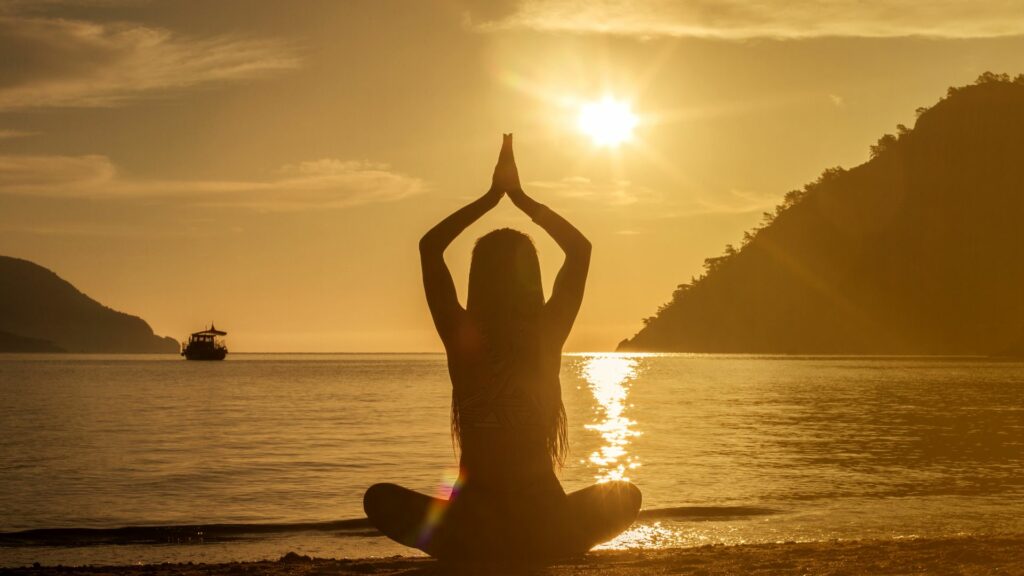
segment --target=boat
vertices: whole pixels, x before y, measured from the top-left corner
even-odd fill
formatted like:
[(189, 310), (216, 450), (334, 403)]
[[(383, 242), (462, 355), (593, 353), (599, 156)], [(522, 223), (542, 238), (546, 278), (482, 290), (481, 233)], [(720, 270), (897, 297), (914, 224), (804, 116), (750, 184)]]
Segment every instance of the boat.
[(182, 348), (181, 355), (188, 360), (223, 360), (226, 356), (228, 351), (224, 342), (220, 337), (227, 336), (226, 332), (216, 329), (212, 322), (209, 329), (190, 334), (189, 342)]

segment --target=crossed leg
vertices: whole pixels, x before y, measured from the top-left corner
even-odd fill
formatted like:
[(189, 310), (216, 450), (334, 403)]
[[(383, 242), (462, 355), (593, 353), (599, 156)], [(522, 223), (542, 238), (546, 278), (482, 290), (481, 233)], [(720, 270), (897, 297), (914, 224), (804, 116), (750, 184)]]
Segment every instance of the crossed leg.
[(572, 521), (578, 528), (584, 552), (601, 543), (611, 540), (624, 531), (635, 521), (641, 506), (642, 498), (640, 490), (632, 483), (620, 481), (611, 481), (594, 485), (567, 495), (568, 514)]
[(364, 494), (364, 509), (372, 524), (386, 536), (404, 545), (420, 549), (434, 557), (450, 560), (539, 561), (581, 554), (598, 544), (611, 539), (626, 529), (635, 520), (642, 501), (640, 491), (629, 482), (607, 482), (553, 499), (548, 497), (538, 500), (522, 496), (496, 498), (490, 493), (467, 491), (449, 500), (433, 498), (394, 484), (375, 484)]

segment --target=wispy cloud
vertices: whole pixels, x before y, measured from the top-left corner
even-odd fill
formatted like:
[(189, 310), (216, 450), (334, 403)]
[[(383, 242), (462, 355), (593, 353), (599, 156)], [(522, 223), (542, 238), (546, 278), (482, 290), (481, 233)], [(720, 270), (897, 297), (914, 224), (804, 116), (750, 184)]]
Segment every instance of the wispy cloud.
[(26, 137), (38, 134), (35, 132), (18, 130), (6, 129), (0, 129), (0, 140), (11, 139)]
[(297, 67), (301, 61), (294, 46), (278, 40), (222, 36), (199, 38), (184, 37), (168, 30), (131, 23), (100, 23), (40, 16), (26, 16), (14, 5), (9, 4), (0, 13), (0, 43), (3, 47), (3, 57), (0, 61), (0, 74), (5, 80), (0, 87), (0, 110), (48, 107), (110, 107), (138, 98), (186, 89), (190, 87), (250, 79)]
[(45, 12), (54, 8), (73, 7), (96, 7), (147, 4), (152, 0), (0, 0), (0, 12), (24, 13), (29, 12)]
[(498, 15), (471, 12), (470, 18), (474, 26), (482, 30), (529, 29), (554, 32), (601, 33), (641, 36), (666, 36), (735, 39), (762, 38), (864, 37), (890, 37), (919, 36), (961, 38), (994, 37), (1024, 34), (1024, 10), (1019, 0), (934, 0), (926, 2), (909, 2), (903, 0), (739, 0), (520, 0)]
[(426, 189), (424, 181), (394, 171), (386, 164), (363, 161), (345, 161), (334, 159), (323, 159), (284, 166), (268, 178), (261, 180), (191, 180), (169, 181), (135, 180), (121, 177), (116, 167), (107, 157), (99, 155), (73, 156), (35, 156), (11, 155), (0, 157), (0, 194), (62, 198), (134, 199), (172, 199), (178, 202), (208, 206), (243, 207), (261, 211), (295, 211), (330, 208), (341, 208), (370, 203), (394, 201), (420, 193)]
[[(781, 199), (776, 195), (746, 190), (702, 191), (661, 191), (626, 180), (614, 180), (606, 182), (596, 182), (582, 176), (572, 176), (556, 180), (527, 182), (528, 188), (544, 195), (554, 195), (587, 203), (591, 206), (613, 209), (635, 206), (645, 208), (635, 214), (654, 219), (674, 218), (713, 214), (739, 214), (771, 210)], [(628, 229), (617, 232), (626, 235), (639, 233)], [(657, 206), (655, 213), (650, 210), (651, 206)]]
[(689, 214), (734, 214), (766, 211), (774, 208), (781, 200), (778, 194), (732, 189), (724, 193), (713, 195), (707, 194), (695, 196), (686, 208)]
[(16, 194), (60, 196), (76, 196), (87, 190), (103, 190), (115, 180), (116, 171), (113, 165), (106, 157), (98, 155), (72, 156), (40, 156), (10, 155), (0, 157), (0, 192)]
[(615, 180), (607, 182), (595, 182), (588, 178), (579, 176), (570, 176), (558, 180), (542, 181), (533, 181), (528, 183), (528, 187), (564, 197), (590, 200), (597, 204), (612, 207), (628, 206), (640, 202), (649, 204), (661, 202), (663, 196), (648, 187), (638, 185), (628, 180)]

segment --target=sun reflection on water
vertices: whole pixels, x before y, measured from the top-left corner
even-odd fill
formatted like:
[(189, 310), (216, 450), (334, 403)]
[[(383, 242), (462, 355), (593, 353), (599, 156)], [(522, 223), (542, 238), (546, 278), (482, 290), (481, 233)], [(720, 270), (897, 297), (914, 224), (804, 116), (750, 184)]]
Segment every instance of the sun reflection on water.
[[(586, 430), (597, 432), (601, 436), (602, 444), (588, 457), (588, 462), (595, 470), (595, 478), (598, 483), (613, 481), (631, 481), (630, 472), (642, 466), (638, 457), (629, 450), (632, 439), (642, 434), (637, 428), (637, 422), (626, 415), (627, 410), (633, 406), (628, 401), (631, 387), (641, 370), (642, 355), (608, 354), (586, 356), (580, 368), (581, 375), (596, 402), (594, 423), (584, 425)], [(612, 540), (600, 545), (595, 549), (615, 550), (636, 549), (659, 549), (706, 543), (703, 535), (686, 533), (671, 525), (667, 526), (659, 522), (635, 524)]]
[(612, 540), (599, 545), (594, 549), (601, 550), (655, 549), (679, 547), (686, 543), (678, 531), (667, 527), (663, 527), (661, 522), (656, 522), (652, 524), (635, 524)]
[(597, 402), (598, 422), (585, 425), (586, 429), (598, 432), (604, 441), (603, 445), (589, 456), (589, 462), (597, 467), (596, 481), (600, 483), (616, 480), (630, 481), (628, 473), (640, 466), (638, 459), (626, 451), (631, 439), (642, 434), (633, 428), (636, 422), (623, 415), (627, 407), (626, 402), (632, 382), (637, 374), (638, 358), (616, 354), (588, 356), (581, 368), (582, 375)]

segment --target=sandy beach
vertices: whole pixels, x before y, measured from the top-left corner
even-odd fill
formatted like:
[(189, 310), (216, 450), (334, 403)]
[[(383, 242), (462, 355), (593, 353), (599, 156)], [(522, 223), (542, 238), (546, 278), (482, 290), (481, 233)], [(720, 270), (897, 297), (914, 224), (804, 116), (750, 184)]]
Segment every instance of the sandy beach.
[(212, 564), (173, 564), (114, 566), (56, 567), (38, 566), (9, 569), (9, 575), (40, 576), (53, 574), (92, 576), (196, 576), (201, 575), (244, 576), (304, 576), (374, 574), (381, 575), (411, 575), (528, 573), (555, 576), (571, 575), (610, 576), (661, 574), (723, 575), (730, 574), (788, 575), (917, 574), (1011, 575), (1024, 574), (1024, 538), (1016, 536), (986, 538), (966, 537), (952, 538), (817, 542), (704, 547), (649, 551), (600, 551), (544, 568), (532, 570), (511, 570), (494, 567), (460, 567), (445, 566), (427, 558), (395, 557), (379, 559), (335, 559), (311, 558), (290, 553), (277, 561)]

